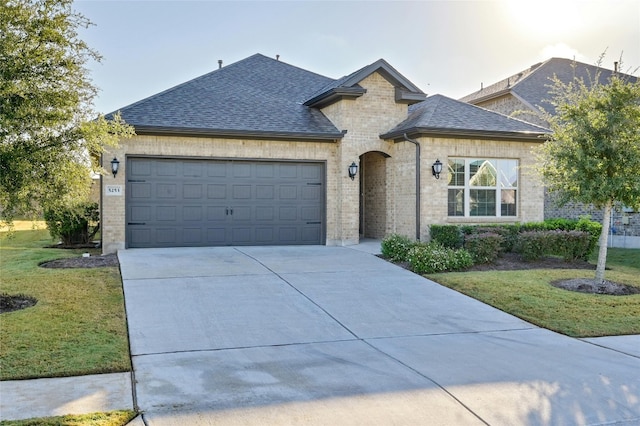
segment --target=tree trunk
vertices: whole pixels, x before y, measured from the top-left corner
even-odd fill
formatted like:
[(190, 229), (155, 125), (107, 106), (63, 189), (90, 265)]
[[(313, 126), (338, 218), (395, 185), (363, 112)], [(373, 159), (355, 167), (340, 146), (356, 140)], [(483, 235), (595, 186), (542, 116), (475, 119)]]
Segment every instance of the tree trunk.
[(605, 280), (605, 270), (607, 253), (608, 237), (610, 225), (610, 220), (612, 208), (612, 201), (608, 201), (604, 208), (603, 226), (599, 240), (600, 245), (595, 278), (595, 286), (599, 285)]

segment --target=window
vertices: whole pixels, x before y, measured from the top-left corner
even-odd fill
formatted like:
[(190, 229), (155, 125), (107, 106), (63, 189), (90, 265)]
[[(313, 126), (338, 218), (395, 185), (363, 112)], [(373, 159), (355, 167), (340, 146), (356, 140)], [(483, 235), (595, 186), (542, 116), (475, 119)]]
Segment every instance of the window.
[(479, 216), (508, 217), (517, 215), (518, 160), (506, 159), (454, 159), (448, 159), (448, 216), (472, 217)]

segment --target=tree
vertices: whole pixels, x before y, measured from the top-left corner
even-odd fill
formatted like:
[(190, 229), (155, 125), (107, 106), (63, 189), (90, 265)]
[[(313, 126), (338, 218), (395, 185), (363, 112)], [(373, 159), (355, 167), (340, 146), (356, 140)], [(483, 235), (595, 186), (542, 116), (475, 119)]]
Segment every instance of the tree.
[(551, 131), (547, 141), (539, 150), (539, 169), (549, 190), (557, 193), (560, 205), (572, 201), (592, 204), (597, 208), (604, 208), (604, 215), (595, 280), (597, 285), (604, 281), (611, 210), (617, 203), (636, 208), (640, 207), (640, 82), (627, 80), (618, 75), (614, 74), (607, 84), (599, 84), (598, 75), (589, 82), (576, 78), (566, 84), (555, 78), (551, 87), (552, 104), (555, 108), (555, 115), (547, 116)]
[(118, 139), (133, 135), (133, 130), (117, 115), (110, 121), (92, 111), (92, 102), (97, 92), (88, 75), (86, 65), (90, 60), (101, 61), (100, 55), (78, 38), (77, 29), (91, 25), (86, 18), (71, 9), (72, 0), (9, 0), (0, 3), (0, 203), (3, 218), (9, 221), (16, 215), (39, 215), (43, 209), (59, 206), (87, 197), (91, 171), (99, 171), (98, 157), (106, 145), (117, 145)]

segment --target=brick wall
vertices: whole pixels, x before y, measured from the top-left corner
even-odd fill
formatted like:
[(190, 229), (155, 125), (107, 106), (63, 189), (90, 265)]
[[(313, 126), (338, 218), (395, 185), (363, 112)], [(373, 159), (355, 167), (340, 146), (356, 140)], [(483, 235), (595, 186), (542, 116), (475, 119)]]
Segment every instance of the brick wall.
[[(379, 135), (388, 131), (407, 117), (407, 105), (395, 103), (395, 87), (378, 73), (373, 73), (358, 84), (366, 89), (366, 93), (358, 98), (337, 102), (322, 109), (323, 113), (334, 123), (339, 130), (347, 130), (346, 135), (339, 144), (338, 165), (341, 175), (341, 186), (336, 193), (341, 201), (339, 214), (340, 220), (338, 227), (344, 244), (356, 244), (359, 240), (359, 194), (361, 173), (353, 183), (346, 175), (347, 167), (354, 161), (359, 164), (361, 171), (360, 156), (368, 152), (377, 151), (389, 155), (393, 148), (393, 142), (380, 140)], [(389, 199), (393, 197), (392, 191), (387, 190), (387, 206), (392, 205)], [(387, 189), (389, 184), (389, 179), (387, 179)], [(389, 224), (387, 215), (387, 229)]]
[[(423, 137), (418, 139), (421, 145), (421, 177), (420, 181), (421, 197), (421, 225), (420, 234), (422, 241), (429, 238), (429, 225), (527, 222), (543, 220), (544, 189), (541, 182), (530, 169), (536, 161), (531, 149), (540, 144), (533, 142), (517, 142)], [(447, 194), (449, 175), (446, 165), (449, 157), (472, 158), (493, 158), (518, 159), (520, 164), (518, 194), (518, 216), (511, 218), (484, 218), (480, 221), (476, 218), (449, 217), (447, 211)], [(405, 169), (401, 178), (405, 183), (397, 187), (400, 196), (397, 201), (414, 209), (415, 205), (411, 200), (410, 182), (415, 176), (415, 163), (411, 164), (414, 158), (413, 145), (405, 143), (397, 145), (397, 161)], [(396, 229), (407, 236), (413, 236), (415, 232), (411, 231), (407, 232), (407, 224), (411, 223), (416, 213), (400, 206), (396, 206)], [(439, 180), (431, 174), (431, 166), (437, 158), (445, 165)]]
[[(109, 253), (125, 247), (126, 156), (150, 155), (154, 156), (322, 161), (326, 163), (326, 245), (344, 245), (358, 243), (360, 236), (360, 221), (364, 224), (363, 231), (365, 236), (381, 238), (394, 232), (415, 238), (416, 234), (415, 146), (411, 143), (380, 140), (379, 135), (388, 131), (407, 117), (407, 105), (395, 103), (395, 88), (381, 75), (374, 73), (360, 82), (367, 92), (359, 98), (340, 101), (326, 107), (322, 111), (339, 129), (348, 131), (338, 143), (161, 136), (138, 136), (122, 142), (117, 149), (112, 149), (103, 156), (103, 166), (109, 171), (109, 162), (115, 155), (120, 161), (120, 170), (116, 178), (107, 175), (103, 179), (102, 232), (104, 253)], [(421, 239), (427, 239), (430, 224), (478, 223), (473, 219), (447, 217), (447, 192), (448, 174), (445, 168), (440, 180), (436, 180), (431, 174), (431, 165), (438, 158), (446, 165), (448, 157), (511, 158), (520, 160), (521, 169), (518, 192), (519, 212), (516, 218), (489, 219), (482, 222), (534, 221), (543, 219), (543, 187), (528, 171), (534, 160), (531, 150), (537, 143), (439, 138), (420, 138), (422, 153), (420, 188), (421, 192), (421, 226), (419, 233)], [(359, 165), (359, 172), (354, 182), (348, 177), (347, 168), (354, 161)], [(118, 196), (106, 196), (107, 185), (119, 185), (123, 192)], [(362, 217), (360, 210), (361, 187), (363, 208)]]
[[(324, 143), (257, 140), (202, 138), (163, 136), (137, 136), (129, 140), (122, 141), (117, 149), (111, 149), (103, 157), (103, 168), (110, 169), (110, 161), (115, 155), (120, 161), (120, 171), (115, 179), (111, 176), (104, 176), (103, 183), (102, 229), (103, 252), (110, 253), (125, 248), (125, 195), (126, 156), (147, 155), (177, 157), (260, 159), (287, 160), (307, 160), (326, 161), (326, 174), (327, 198), (326, 202), (327, 220), (327, 241), (334, 243), (341, 239), (337, 227), (340, 198), (335, 195), (337, 191), (339, 175), (337, 168), (338, 149), (336, 143)], [(123, 194), (119, 196), (107, 196), (104, 192), (108, 185), (120, 185)]]
[(386, 225), (387, 215), (387, 167), (386, 158), (382, 155), (378, 153), (368, 153), (362, 157), (361, 164), (361, 170), (362, 200), (360, 206), (363, 225), (362, 233), (365, 238), (374, 238), (381, 239), (385, 237), (387, 233)]

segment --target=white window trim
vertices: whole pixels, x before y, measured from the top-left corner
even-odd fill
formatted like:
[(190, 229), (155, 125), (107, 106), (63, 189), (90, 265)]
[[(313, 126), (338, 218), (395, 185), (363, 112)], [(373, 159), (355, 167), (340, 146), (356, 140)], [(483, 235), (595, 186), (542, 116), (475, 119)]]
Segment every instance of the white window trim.
[[(486, 157), (482, 158), (474, 157), (451, 157), (446, 160), (460, 160), (464, 161), (464, 186), (458, 185), (448, 185), (446, 190), (453, 189), (464, 189), (464, 216), (451, 216), (447, 214), (448, 219), (464, 218), (475, 219), (507, 218), (512, 219), (519, 217), (520, 207), (520, 192), (519, 188), (520, 182), (520, 160), (516, 158), (492, 158)], [(486, 216), (474, 216), (470, 215), (471, 210), (470, 189), (478, 190), (495, 190), (496, 204), (495, 203), (496, 215)], [(470, 164), (475, 161), (495, 161), (497, 175), (496, 178), (496, 186), (470, 186)], [(516, 169), (518, 186), (511, 186), (502, 188), (500, 185), (500, 169), (499, 160), (511, 160), (516, 162)], [(516, 210), (515, 215), (502, 216), (501, 190), (516, 190)]]

